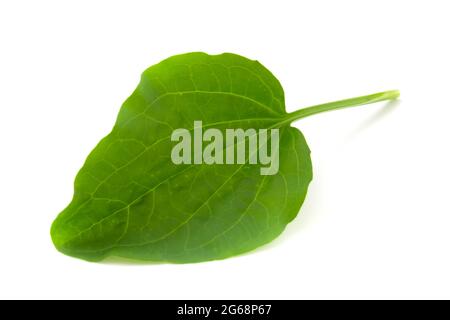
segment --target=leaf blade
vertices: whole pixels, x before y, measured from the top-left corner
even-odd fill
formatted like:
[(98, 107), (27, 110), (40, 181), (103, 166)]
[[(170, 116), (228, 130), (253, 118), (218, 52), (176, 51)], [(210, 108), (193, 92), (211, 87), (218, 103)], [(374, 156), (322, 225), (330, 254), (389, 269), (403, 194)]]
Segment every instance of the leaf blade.
[[(231, 54), (212, 56), (201, 53), (191, 53), (170, 58), (146, 70), (138, 87), (122, 107), (113, 130), (91, 153), (76, 178), (74, 198), (67, 208), (58, 216), (52, 227), (52, 236), (57, 249), (66, 254), (89, 260), (97, 261), (111, 255), (151, 261), (194, 262), (224, 258), (254, 249), (278, 236), (297, 213), (306, 194), (311, 177), (309, 150), (303, 137), (297, 129), (284, 127), (281, 141), (280, 172), (289, 171), (288, 180), (280, 174), (272, 177), (260, 176), (258, 166), (246, 165), (175, 166), (170, 160), (170, 132), (175, 128), (189, 128), (195, 120), (202, 119), (206, 127), (225, 128), (267, 128), (276, 125), (286, 114), (284, 107), (284, 93), (277, 79), (259, 63)], [(288, 208), (279, 209), (276, 203), (283, 188), (289, 189)], [(245, 228), (251, 228), (251, 218), (256, 226), (252, 240), (244, 239)], [(258, 198), (261, 194), (274, 201), (263, 204)], [(234, 235), (234, 240), (227, 239), (230, 233)], [(235, 191), (239, 196), (233, 199)], [(268, 227), (265, 231), (263, 221)]]

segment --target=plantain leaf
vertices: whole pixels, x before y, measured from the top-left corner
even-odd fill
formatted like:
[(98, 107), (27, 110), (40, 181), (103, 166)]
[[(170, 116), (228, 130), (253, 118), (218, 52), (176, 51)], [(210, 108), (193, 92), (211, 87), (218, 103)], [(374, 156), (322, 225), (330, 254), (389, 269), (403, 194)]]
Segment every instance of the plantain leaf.
[[(305, 198), (312, 175), (309, 149), (301, 131), (288, 125), (294, 120), (326, 109), (309, 112), (305, 109), (290, 114), (286, 114), (283, 89), (277, 79), (259, 63), (234, 54), (209, 55), (202, 53), (191, 53), (171, 57), (151, 67), (144, 72), (136, 89), (123, 105), (113, 129), (90, 154), (75, 180), (73, 199), (52, 224), (51, 235), (56, 248), (65, 254), (91, 261), (100, 261), (109, 255), (140, 260), (185, 263), (227, 258), (256, 248), (275, 239), (296, 216)], [(195, 121), (201, 121), (202, 129), (215, 128), (222, 132), (229, 128), (254, 129), (279, 128), (279, 170), (274, 175), (261, 175), (261, 165), (250, 164), (248, 158), (241, 164), (174, 164), (170, 157), (175, 143), (170, 137), (176, 128), (184, 128), (193, 133)], [(388, 99), (378, 96), (364, 103)], [(358, 103), (345, 100), (347, 106)]]

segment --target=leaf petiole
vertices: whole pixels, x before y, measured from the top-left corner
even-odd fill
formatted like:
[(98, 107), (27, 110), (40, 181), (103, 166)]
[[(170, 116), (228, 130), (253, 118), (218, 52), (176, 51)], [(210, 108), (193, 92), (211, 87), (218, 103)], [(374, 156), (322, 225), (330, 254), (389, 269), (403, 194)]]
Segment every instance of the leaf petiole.
[(280, 122), (276, 125), (281, 125), (291, 123), (294, 121), (313, 115), (324, 112), (334, 110), (362, 105), (369, 104), (377, 102), (396, 99), (400, 96), (400, 92), (397, 90), (392, 90), (383, 92), (347, 99), (321, 104), (305, 108), (287, 114), (287, 116)]

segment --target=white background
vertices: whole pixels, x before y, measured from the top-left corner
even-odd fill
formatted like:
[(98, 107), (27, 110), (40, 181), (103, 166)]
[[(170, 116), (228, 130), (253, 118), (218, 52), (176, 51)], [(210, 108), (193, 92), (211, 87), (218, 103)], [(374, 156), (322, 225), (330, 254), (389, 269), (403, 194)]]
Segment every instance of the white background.
[[(6, 1), (0, 3), (0, 298), (147, 298), (152, 299), (257, 298), (450, 298), (450, 240), (449, 171), (450, 9), (448, 1), (233, 1), (47, 1)], [(64, 256), (54, 249), (49, 234), (50, 223), (71, 199), (74, 177), (90, 151), (111, 129), (121, 105), (137, 84), (142, 70), (168, 56), (191, 51), (204, 51), (208, 53), (234, 52), (260, 61), (275, 74), (284, 86), (288, 111), (309, 105), (391, 89), (401, 89), (401, 102), (387, 105), (383, 103), (327, 113), (299, 121), (295, 125), (303, 131), (312, 150), (314, 177), (305, 203), (298, 217), (281, 236), (269, 245), (248, 254), (222, 261), (187, 265), (90, 263)]]

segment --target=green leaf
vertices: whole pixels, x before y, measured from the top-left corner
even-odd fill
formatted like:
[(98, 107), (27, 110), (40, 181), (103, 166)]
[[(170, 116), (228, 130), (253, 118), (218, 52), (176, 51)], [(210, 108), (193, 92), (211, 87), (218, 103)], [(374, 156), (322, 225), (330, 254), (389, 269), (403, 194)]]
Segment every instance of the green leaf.
[[(323, 111), (395, 98), (399, 92), (393, 91), (311, 107), (288, 114), (285, 110), (284, 93), (279, 81), (258, 62), (233, 54), (209, 55), (202, 53), (191, 53), (171, 57), (151, 67), (144, 72), (136, 89), (123, 105), (112, 132), (103, 139), (91, 153), (76, 178), (73, 199), (53, 223), (51, 233), (56, 248), (65, 254), (91, 261), (100, 261), (109, 255), (140, 260), (183, 263), (222, 259), (252, 250), (275, 239), (296, 216), (305, 198), (312, 174), (309, 148), (301, 132), (290, 126), (291, 121)], [(201, 120), (204, 128), (216, 128), (222, 131), (233, 128), (254, 129), (279, 128), (280, 142), (279, 172), (274, 175), (260, 175), (260, 165), (246, 163), (242, 164), (174, 164), (171, 160), (171, 151), (176, 142), (171, 141), (171, 133), (178, 128), (186, 128), (192, 131), (194, 122)]]

